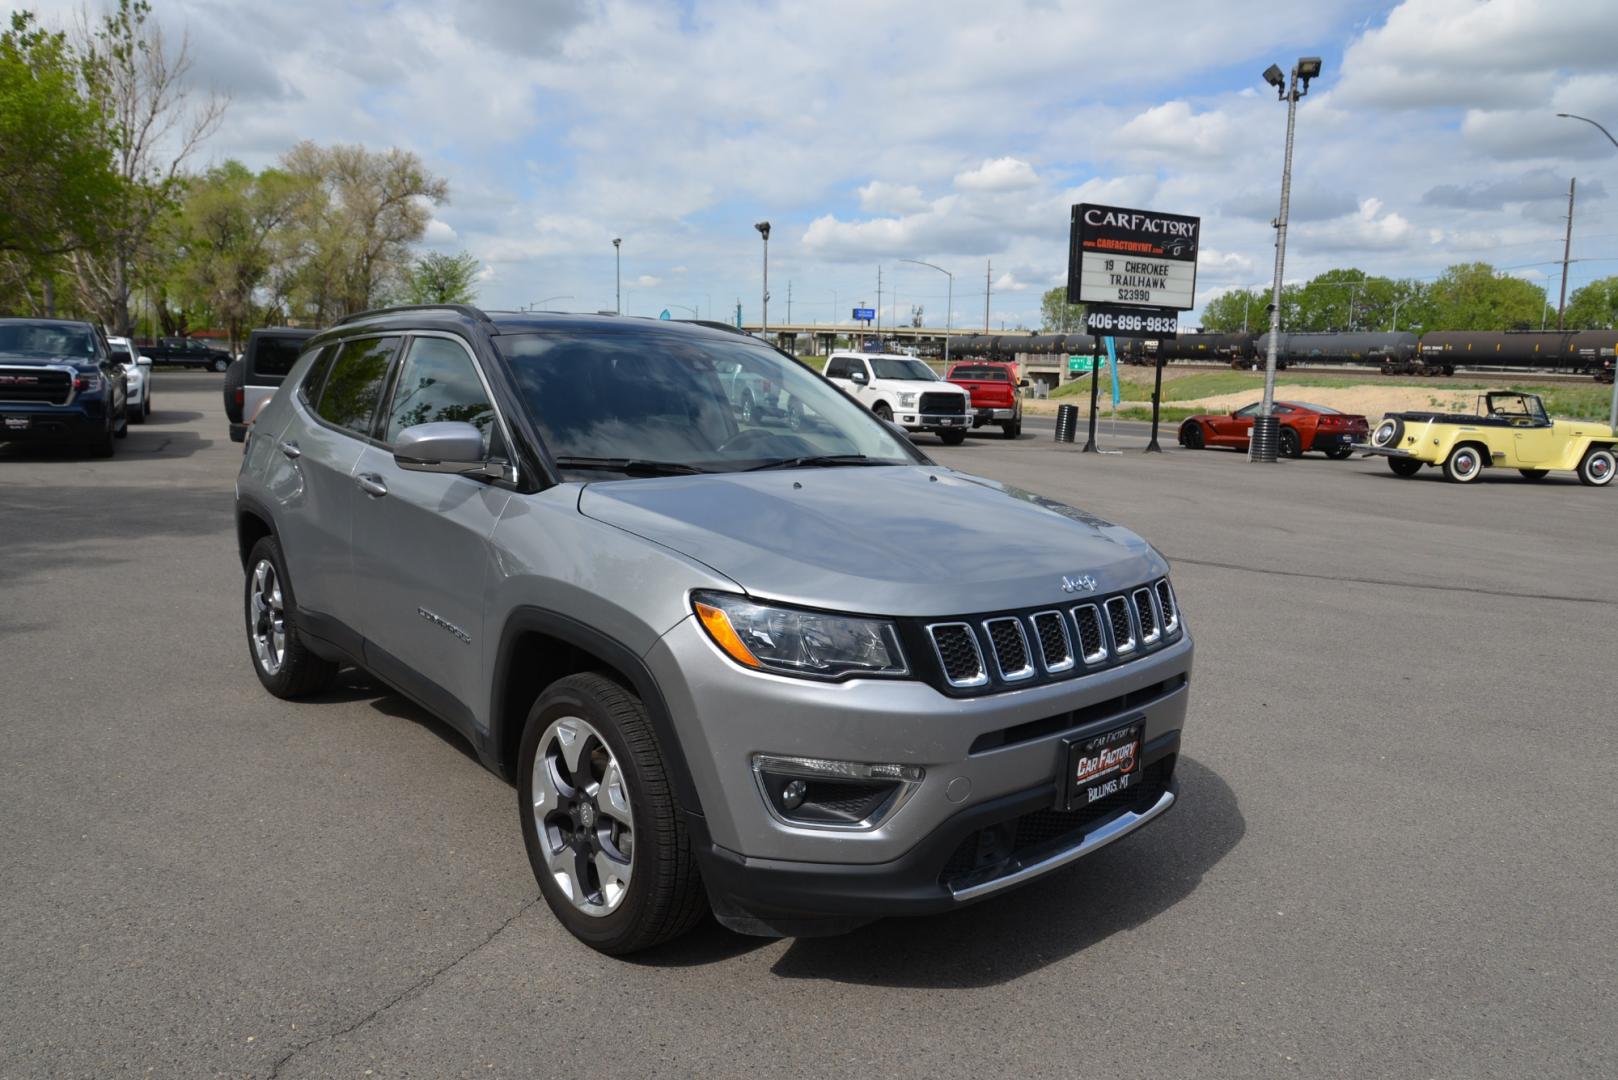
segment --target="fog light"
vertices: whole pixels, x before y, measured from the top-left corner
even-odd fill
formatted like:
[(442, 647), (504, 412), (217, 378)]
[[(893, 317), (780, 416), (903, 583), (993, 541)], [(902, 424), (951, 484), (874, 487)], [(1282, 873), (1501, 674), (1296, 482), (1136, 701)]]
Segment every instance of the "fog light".
[(885, 763), (866, 763), (760, 754), (754, 757), (753, 766), (760, 790), (775, 816), (788, 824), (823, 828), (864, 829), (876, 828), (893, 815), (923, 781), (926, 772), (919, 766)]

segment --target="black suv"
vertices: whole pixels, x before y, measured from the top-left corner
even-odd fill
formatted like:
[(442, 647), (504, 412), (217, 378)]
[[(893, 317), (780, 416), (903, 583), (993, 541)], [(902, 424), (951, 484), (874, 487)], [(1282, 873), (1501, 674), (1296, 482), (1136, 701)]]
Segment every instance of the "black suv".
[(116, 360), (104, 335), (91, 323), (73, 320), (0, 318), (0, 441), (76, 441), (96, 456), (107, 457), (113, 453), (115, 439), (127, 435), (127, 380), (123, 366)]
[(315, 334), (316, 330), (280, 327), (259, 329), (251, 332), (244, 353), (227, 368), (223, 393), (231, 441), (243, 443), (250, 423), (261, 407), (271, 399), (299, 356), (305, 342)]

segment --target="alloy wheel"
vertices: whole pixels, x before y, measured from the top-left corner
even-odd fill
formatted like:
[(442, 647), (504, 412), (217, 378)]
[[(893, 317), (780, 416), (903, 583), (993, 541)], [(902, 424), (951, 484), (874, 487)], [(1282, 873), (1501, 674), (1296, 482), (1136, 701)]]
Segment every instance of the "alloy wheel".
[(254, 568), (250, 596), (252, 624), (250, 630), (256, 659), (265, 674), (273, 676), (279, 673), (285, 661), (286, 653), (286, 631), (283, 595), (274, 565), (267, 559), (261, 559)]
[(555, 720), (543, 734), (534, 760), (531, 786), (535, 823), (548, 868), (558, 888), (579, 912), (596, 917), (610, 915), (626, 897), (632, 873), (634, 849), (633, 822), (628, 781), (614, 754), (599, 732), (581, 717), (567, 716)]

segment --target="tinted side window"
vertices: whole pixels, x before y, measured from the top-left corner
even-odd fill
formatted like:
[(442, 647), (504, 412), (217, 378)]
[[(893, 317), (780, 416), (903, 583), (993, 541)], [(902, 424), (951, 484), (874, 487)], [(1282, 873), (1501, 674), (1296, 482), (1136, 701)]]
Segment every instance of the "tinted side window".
[(363, 436), (369, 435), (389, 361), (398, 344), (398, 337), (360, 339), (347, 342), (341, 348), (324, 382), (317, 409), (318, 414), (329, 423)]
[(337, 348), (330, 346), (323, 346), (305, 374), (301, 388), (301, 393), (305, 403), (310, 405), (319, 400), (320, 393)]
[(494, 412), (468, 352), (454, 340), (424, 337), (415, 339), (401, 365), (390, 408), (385, 438), (390, 445), (405, 428), (430, 422), (453, 421), (471, 423), (483, 431), (485, 450), (489, 447), (490, 434), (494, 421)]
[(839, 357), (832, 360), (826, 371), (826, 377), (831, 378), (848, 378), (851, 360)]
[(266, 336), (259, 338), (252, 346), (252, 368), (248, 376), (264, 376), (272, 378), (282, 378), (290, 372), (299, 354), (304, 339)]

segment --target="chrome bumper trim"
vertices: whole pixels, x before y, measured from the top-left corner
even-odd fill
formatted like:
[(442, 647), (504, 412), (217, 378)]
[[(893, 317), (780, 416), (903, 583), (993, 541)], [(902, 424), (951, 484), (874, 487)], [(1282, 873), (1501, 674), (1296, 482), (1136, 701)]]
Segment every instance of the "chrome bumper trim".
[(1073, 862), (1134, 831), (1168, 810), (1174, 804), (1176, 796), (1172, 790), (1166, 790), (1151, 807), (1142, 812), (1127, 812), (1086, 836), (1079, 845), (995, 879), (959, 889), (951, 889), (952, 897), (958, 901), (976, 899), (1013, 886)]

